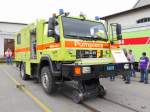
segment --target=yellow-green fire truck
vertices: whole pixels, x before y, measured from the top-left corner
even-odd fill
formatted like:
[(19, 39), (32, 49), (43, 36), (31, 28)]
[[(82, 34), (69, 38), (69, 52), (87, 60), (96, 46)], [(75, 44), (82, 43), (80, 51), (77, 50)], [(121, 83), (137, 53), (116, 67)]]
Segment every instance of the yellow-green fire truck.
[[(23, 80), (27, 80), (30, 77), (35, 78), (42, 83), (43, 88), (47, 93), (52, 94), (56, 91), (61, 84), (67, 81), (75, 82), (73, 86), (74, 90), (72, 92), (73, 100), (77, 103), (81, 102), (84, 99), (89, 97), (96, 96), (104, 97), (105, 91), (102, 85), (100, 84), (99, 77), (107, 77), (111, 75), (116, 75), (120, 73), (125, 73), (129, 71), (130, 67), (128, 62), (116, 62), (112, 52), (116, 52), (117, 56), (120, 52), (120, 48), (118, 42), (122, 37), (121, 34), (121, 25), (117, 24), (112, 24), (116, 29), (115, 33), (116, 37), (109, 38), (107, 32), (103, 23), (99, 20), (89, 20), (82, 14), (78, 17), (70, 17), (68, 13), (64, 13), (62, 12), (58, 15), (53, 15), (48, 21), (44, 20), (39, 20), (35, 23), (29, 25), (25, 27), (16, 35), (15, 44), (15, 59), (20, 69), (20, 72)], [(119, 60), (122, 57), (118, 57)]]

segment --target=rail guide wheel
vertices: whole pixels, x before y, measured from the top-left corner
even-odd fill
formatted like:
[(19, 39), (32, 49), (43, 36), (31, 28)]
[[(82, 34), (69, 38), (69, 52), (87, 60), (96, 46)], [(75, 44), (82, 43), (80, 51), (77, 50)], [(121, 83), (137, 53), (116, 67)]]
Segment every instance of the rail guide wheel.
[(84, 99), (83, 97), (83, 93), (82, 93), (77, 90), (73, 90), (72, 95), (72, 100), (77, 104), (81, 103)]

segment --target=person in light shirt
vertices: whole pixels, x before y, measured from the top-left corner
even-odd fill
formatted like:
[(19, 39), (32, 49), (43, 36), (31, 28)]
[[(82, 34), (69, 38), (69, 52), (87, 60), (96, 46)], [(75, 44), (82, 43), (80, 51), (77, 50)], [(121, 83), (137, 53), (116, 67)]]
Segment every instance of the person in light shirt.
[(128, 57), (128, 59), (131, 64), (131, 76), (135, 77), (136, 76), (134, 68), (135, 57), (132, 52), (132, 50), (129, 50)]
[(12, 64), (12, 52), (10, 48), (9, 48), (5, 51), (6, 63), (8, 64)]
[(131, 65), (131, 71), (129, 71), (129, 72), (126, 76), (126, 82), (124, 83), (129, 84), (130, 82), (130, 77), (133, 75), (135, 78), (135, 73), (133, 63), (134, 65), (135, 59), (135, 58), (133, 54), (131, 48), (127, 54), (127, 58)]

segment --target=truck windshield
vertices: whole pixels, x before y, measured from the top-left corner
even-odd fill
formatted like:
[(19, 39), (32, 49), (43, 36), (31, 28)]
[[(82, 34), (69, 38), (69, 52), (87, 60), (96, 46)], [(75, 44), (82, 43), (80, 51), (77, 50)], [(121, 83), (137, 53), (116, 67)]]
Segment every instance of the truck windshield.
[(76, 19), (67, 17), (62, 17), (63, 26), (64, 30), (64, 37), (67, 38), (75, 38), (75, 39), (77, 38), (82, 39), (103, 40), (107, 40), (107, 37), (105, 28), (103, 24), (99, 22), (97, 22), (85, 20)]

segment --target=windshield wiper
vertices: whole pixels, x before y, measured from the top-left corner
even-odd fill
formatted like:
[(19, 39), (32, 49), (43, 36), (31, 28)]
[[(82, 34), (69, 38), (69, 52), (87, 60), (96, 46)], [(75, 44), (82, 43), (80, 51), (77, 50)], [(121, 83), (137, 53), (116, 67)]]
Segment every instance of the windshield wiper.
[(86, 37), (84, 37), (76, 35), (64, 34), (64, 36), (66, 36), (70, 38), (77, 39), (83, 39), (84, 40), (88, 38)]
[(101, 37), (87, 36), (79, 36), (75, 35), (65, 34), (65, 36), (68, 36), (70, 38), (76, 39), (89, 40), (99, 40), (106, 41), (108, 40)]
[(107, 39), (99, 36), (97, 37), (91, 36), (90, 38), (94, 40), (98, 40), (107, 41)]
[(67, 34), (63, 34), (66, 36), (71, 37), (77, 37), (79, 36)]
[(93, 36), (87, 36), (89, 37), (85, 36), (84, 38), (86, 38), (88, 40), (99, 40), (106, 41), (108, 40), (100, 36), (95, 36), (97, 37)]

